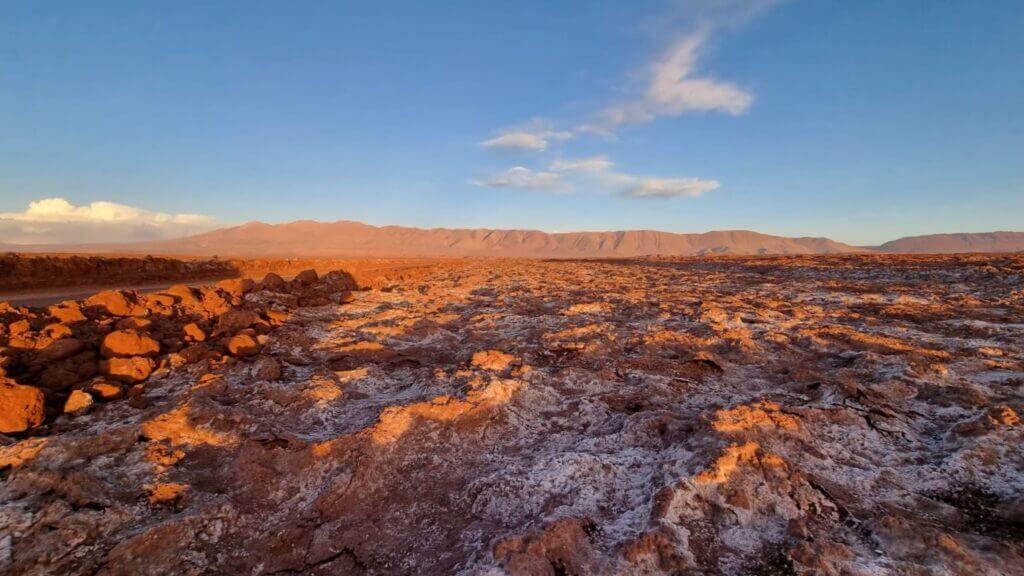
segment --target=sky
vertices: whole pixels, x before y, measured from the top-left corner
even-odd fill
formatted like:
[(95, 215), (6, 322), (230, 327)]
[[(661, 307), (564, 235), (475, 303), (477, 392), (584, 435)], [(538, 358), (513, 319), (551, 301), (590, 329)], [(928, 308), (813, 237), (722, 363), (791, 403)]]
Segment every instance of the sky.
[(735, 0), (587, 1), (171, 2), (5, 2), (0, 17), (0, 243), (95, 242), (171, 237), (249, 221), (347, 220), (426, 227), (530, 228), (551, 231), (651, 229), (679, 232), (742, 229), (789, 236), (824, 236), (856, 245), (872, 245), (906, 235), (1024, 229), (1024, 2), (923, 0)]

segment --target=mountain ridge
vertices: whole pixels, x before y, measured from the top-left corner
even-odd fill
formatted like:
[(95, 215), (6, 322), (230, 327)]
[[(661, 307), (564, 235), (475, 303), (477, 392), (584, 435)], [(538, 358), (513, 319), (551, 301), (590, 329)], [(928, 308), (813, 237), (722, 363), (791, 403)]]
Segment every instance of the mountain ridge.
[(321, 222), (301, 220), (284, 224), (250, 223), (174, 240), (139, 244), (133, 247), (159, 253), (182, 253), (202, 255), (239, 256), (263, 255), (274, 256), (358, 256), (377, 257), (400, 256), (439, 257), (627, 257), (651, 255), (766, 254), (848, 253), (862, 250), (824, 238), (789, 238), (742, 230), (715, 231), (696, 234), (681, 234), (651, 230), (635, 230), (550, 233), (537, 230), (478, 228), (420, 228), (400, 226), (376, 226), (354, 221)]
[(191, 236), (159, 241), (109, 244), (25, 246), (0, 244), (0, 249), (7, 251), (95, 252), (234, 257), (488, 257), (578, 258), (661, 256), (697, 256), (715, 254), (755, 255), (760, 254), (837, 254), (861, 252), (902, 253), (1016, 252), (1024, 250), (1024, 232), (953, 233), (903, 237), (877, 246), (856, 247), (823, 237), (783, 237), (746, 230), (722, 230), (699, 233), (675, 233), (646, 229), (610, 231), (544, 232), (539, 230), (482, 228), (422, 228), (394, 225), (377, 226), (353, 220), (322, 222), (308, 219), (279, 224), (252, 221)]

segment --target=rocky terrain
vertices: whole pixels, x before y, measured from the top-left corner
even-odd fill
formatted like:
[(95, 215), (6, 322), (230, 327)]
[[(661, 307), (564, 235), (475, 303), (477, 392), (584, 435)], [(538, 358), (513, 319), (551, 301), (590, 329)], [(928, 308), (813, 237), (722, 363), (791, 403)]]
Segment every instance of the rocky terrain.
[(1024, 573), (1024, 390), (1024, 256), (919, 256), (847, 255), (593, 261), (450, 261), (364, 290), (348, 272), (227, 281), (200, 289), (177, 287), (152, 295), (112, 292), (44, 309), (0, 309), (0, 574), (628, 574), (1011, 575)]

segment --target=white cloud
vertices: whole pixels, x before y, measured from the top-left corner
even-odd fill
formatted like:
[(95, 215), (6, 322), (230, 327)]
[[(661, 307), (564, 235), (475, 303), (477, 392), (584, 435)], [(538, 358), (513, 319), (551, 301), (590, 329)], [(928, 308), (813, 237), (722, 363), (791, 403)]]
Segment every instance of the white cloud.
[(516, 149), (530, 151), (543, 151), (547, 149), (550, 142), (565, 140), (573, 137), (570, 132), (541, 129), (513, 129), (502, 133), (491, 139), (484, 141), (480, 145), (486, 148), (497, 148)]
[(706, 77), (694, 77), (696, 66), (701, 49), (708, 37), (708, 32), (700, 32), (682, 38), (675, 43), (658, 59), (650, 65), (647, 86), (642, 96), (636, 100), (605, 108), (595, 121), (578, 126), (577, 131), (610, 135), (620, 125), (646, 123), (663, 116), (673, 117), (692, 112), (715, 111), (736, 115), (746, 112), (753, 102), (753, 95), (735, 85)]
[(516, 166), (506, 171), (480, 180), (471, 182), (477, 186), (493, 188), (516, 188), (532, 190), (557, 192), (570, 190), (570, 188), (559, 173), (540, 171), (535, 171), (522, 166)]
[(493, 176), (473, 182), (478, 186), (496, 188), (514, 188), (553, 192), (566, 192), (576, 190), (598, 191), (636, 198), (658, 198), (695, 197), (719, 187), (719, 181), (692, 178), (667, 178), (643, 177), (614, 170), (614, 163), (603, 156), (574, 159), (558, 159), (551, 163), (548, 171), (537, 171), (522, 166), (518, 166)]
[(155, 212), (113, 202), (99, 201), (77, 207), (63, 198), (48, 198), (30, 203), (24, 212), (0, 213), (0, 242), (15, 244), (86, 243), (99, 243), (156, 240), (183, 236), (207, 231), (217, 226), (217, 221), (212, 217), (195, 214), (174, 214)]
[(634, 186), (622, 192), (622, 195), (637, 198), (659, 198), (696, 197), (706, 192), (719, 188), (720, 184), (714, 180), (706, 180), (695, 178), (638, 178)]
[(554, 161), (551, 165), (551, 170), (556, 171), (569, 171), (600, 172), (609, 170), (615, 165), (604, 156), (596, 156), (592, 157), (570, 160), (559, 159)]

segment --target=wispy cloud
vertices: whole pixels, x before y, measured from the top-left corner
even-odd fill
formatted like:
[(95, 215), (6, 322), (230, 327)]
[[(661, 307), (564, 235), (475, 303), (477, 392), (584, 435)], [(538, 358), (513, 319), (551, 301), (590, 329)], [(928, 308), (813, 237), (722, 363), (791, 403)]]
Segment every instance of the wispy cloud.
[(85, 205), (77, 206), (62, 198), (47, 198), (30, 203), (24, 212), (0, 213), (0, 242), (15, 244), (82, 243), (97, 243), (156, 240), (182, 236), (203, 232), (215, 228), (218, 224), (214, 218), (197, 214), (175, 214), (156, 212), (112, 202), (98, 201)]
[(545, 172), (518, 166), (501, 173), (473, 182), (478, 186), (494, 188), (514, 188), (550, 192), (569, 192), (579, 190), (589, 190), (620, 195), (625, 197), (653, 199), (658, 198), (695, 197), (719, 187), (718, 181), (695, 178), (671, 178), (643, 177), (614, 170), (614, 163), (604, 156), (586, 158), (554, 160)]
[(571, 190), (570, 186), (565, 182), (561, 174), (553, 172), (537, 171), (521, 166), (517, 166), (500, 173), (472, 181), (477, 186), (492, 188), (513, 188), (553, 192), (562, 192)]
[[(645, 66), (642, 72), (633, 76), (641, 79), (640, 85), (632, 87), (633, 98), (603, 107), (589, 119), (575, 124), (563, 123), (564, 128), (554, 129), (550, 127), (561, 123), (540, 119), (533, 119), (526, 127), (508, 129), (481, 143), (483, 147), (512, 149), (536, 152), (547, 150), (553, 142), (569, 140), (584, 134), (598, 134), (611, 138), (621, 126), (648, 123), (662, 117), (675, 117), (690, 113), (711, 112), (740, 115), (749, 110), (755, 98), (749, 90), (699, 71), (700, 58), (705, 55), (710, 40), (719, 31), (737, 26), (782, 0), (719, 0), (711, 3), (701, 0), (676, 0), (672, 9), (661, 17), (653, 28), (674, 27), (674, 40)], [(659, 34), (666, 34), (666, 30), (659, 30)]]
[(706, 192), (717, 189), (720, 185), (718, 181), (693, 178), (642, 178), (637, 180), (635, 185), (621, 193), (622, 195), (637, 198), (660, 198), (697, 197)]
[(511, 149), (537, 152), (546, 150), (552, 142), (567, 140), (573, 136), (572, 132), (555, 130), (546, 126), (542, 121), (534, 120), (526, 125), (501, 131), (494, 137), (480, 143), (483, 148), (506, 149)]
[(696, 68), (700, 53), (708, 38), (709, 31), (702, 31), (679, 39), (649, 67), (648, 82), (642, 96), (635, 100), (607, 107), (599, 113), (595, 120), (577, 127), (576, 132), (612, 133), (620, 125), (646, 123), (663, 116), (673, 117), (692, 112), (714, 111), (737, 115), (744, 113), (749, 109), (754, 99), (752, 94), (730, 83), (696, 75)]

